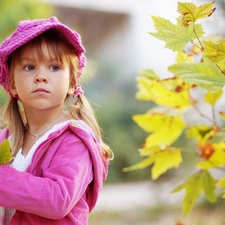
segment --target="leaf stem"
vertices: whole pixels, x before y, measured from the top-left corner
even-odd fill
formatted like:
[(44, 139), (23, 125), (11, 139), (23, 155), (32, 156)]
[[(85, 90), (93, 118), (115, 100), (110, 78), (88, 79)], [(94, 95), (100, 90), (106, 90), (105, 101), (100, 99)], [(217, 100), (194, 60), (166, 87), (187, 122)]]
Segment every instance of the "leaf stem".
[(209, 121), (212, 125), (213, 126), (214, 126), (218, 127), (215, 117), (214, 113), (215, 114), (213, 111), (213, 118), (206, 116), (198, 107), (190, 98), (190, 102), (193, 107), (201, 117), (202, 117)]
[(204, 49), (204, 48), (196, 32), (195, 27), (195, 22), (193, 26), (193, 31), (200, 45), (202, 50)]

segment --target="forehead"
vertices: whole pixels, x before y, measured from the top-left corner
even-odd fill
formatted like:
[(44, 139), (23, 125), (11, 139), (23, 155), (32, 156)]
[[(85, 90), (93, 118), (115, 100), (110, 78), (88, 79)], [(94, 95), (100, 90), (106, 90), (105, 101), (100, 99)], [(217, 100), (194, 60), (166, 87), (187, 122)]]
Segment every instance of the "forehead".
[(52, 59), (58, 59), (62, 60), (62, 56), (64, 55), (58, 54), (58, 51), (51, 45), (49, 45), (44, 41), (38, 45), (33, 45), (35, 44), (29, 43), (27, 44), (22, 47), (20, 53), (19, 52), (19, 57), (20, 59), (27, 58), (33, 58), (41, 60)]

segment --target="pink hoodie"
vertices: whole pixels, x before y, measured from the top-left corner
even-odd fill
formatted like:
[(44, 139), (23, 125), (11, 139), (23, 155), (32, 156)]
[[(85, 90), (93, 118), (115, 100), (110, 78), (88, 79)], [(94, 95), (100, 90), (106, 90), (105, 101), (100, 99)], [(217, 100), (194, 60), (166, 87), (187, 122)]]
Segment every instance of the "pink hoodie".
[[(73, 121), (53, 133), (51, 133), (46, 141), (40, 144), (33, 156), (32, 162), (26, 172), (20, 172), (9, 166), (5, 165), (0, 165), (0, 206), (16, 209), (16, 211), (9, 225), (29, 225), (33, 224), (38, 225), (87, 225), (89, 212), (92, 210), (96, 203), (98, 196), (108, 172), (108, 162), (103, 161), (100, 153), (98, 141), (93, 132), (83, 121)], [(0, 141), (2, 141), (10, 135), (6, 129), (0, 132)]]

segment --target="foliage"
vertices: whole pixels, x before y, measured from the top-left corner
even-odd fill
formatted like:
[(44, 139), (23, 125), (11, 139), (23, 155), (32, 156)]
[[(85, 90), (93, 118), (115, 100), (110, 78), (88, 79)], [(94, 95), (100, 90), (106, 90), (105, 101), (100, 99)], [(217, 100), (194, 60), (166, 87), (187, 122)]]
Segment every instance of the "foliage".
[[(218, 113), (215, 106), (222, 97), (225, 80), (225, 40), (221, 40), (217, 42), (214, 40), (204, 40), (203, 36), (204, 32), (202, 24), (196, 23), (201, 19), (209, 18), (215, 11), (214, 2), (203, 4), (199, 6), (189, 2), (178, 2), (178, 11), (180, 15), (177, 19), (175, 24), (168, 20), (157, 16), (152, 16), (156, 32), (150, 34), (160, 40), (165, 41), (165, 47), (177, 53), (176, 62), (167, 68), (174, 76), (170, 78), (162, 79), (152, 69), (142, 70), (137, 80), (138, 86), (138, 92), (135, 97), (139, 100), (155, 102), (157, 106), (146, 113), (133, 116), (133, 120), (144, 130), (149, 133), (142, 147), (139, 151), (141, 156), (146, 158), (137, 164), (124, 169), (124, 171), (128, 171), (145, 168), (152, 165), (151, 169), (152, 179), (155, 180), (170, 169), (179, 167), (183, 161), (183, 152), (189, 152), (195, 155), (197, 159), (193, 174), (189, 175), (182, 184), (175, 188), (172, 192), (174, 193), (185, 189), (185, 196), (183, 200), (183, 209), (184, 215), (187, 215), (192, 209), (196, 201), (204, 191), (206, 197), (209, 202), (215, 203), (217, 199), (216, 189), (225, 188), (225, 177), (216, 177), (219, 173), (213, 173), (214, 169), (224, 169), (225, 163), (225, 129), (216, 116), (217, 112), (224, 121), (225, 113), (221, 111)], [(187, 149), (187, 146), (174, 147), (175, 143), (181, 134), (185, 134), (187, 140), (195, 142), (195, 149)], [(200, 92), (203, 95), (204, 103), (210, 105), (212, 111), (212, 115), (208, 116), (204, 109), (201, 109), (200, 98), (195, 94)], [(190, 123), (188, 119), (189, 115), (193, 110), (196, 111), (201, 119), (194, 123)], [(225, 193), (222, 197), (225, 199)]]
[(53, 8), (50, 6), (36, 1), (24, 0), (9, 0), (11, 1), (5, 0), (1, 0), (0, 3), (0, 13), (1, 17), (0, 24), (0, 28), (1, 32), (0, 41), (1, 42), (14, 30), (17, 25), (19, 20), (30, 19), (35, 19), (45, 17), (49, 17), (53, 12)]
[(4, 140), (4, 141), (0, 143), (0, 165), (2, 164), (6, 164), (10, 162), (13, 159), (10, 148), (10, 143), (8, 139)]

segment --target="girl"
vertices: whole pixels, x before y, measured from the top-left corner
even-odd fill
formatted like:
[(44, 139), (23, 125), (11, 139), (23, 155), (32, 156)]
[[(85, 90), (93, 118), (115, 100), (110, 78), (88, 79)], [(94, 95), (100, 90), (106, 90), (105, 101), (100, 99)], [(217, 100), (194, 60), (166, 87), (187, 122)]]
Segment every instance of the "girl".
[[(10, 95), (8, 102), (3, 106), (1, 115), (6, 127), (0, 132), (0, 141), (9, 140), (13, 159), (8, 165), (0, 165), (0, 224), (41, 225), (65, 225), (88, 225), (88, 215), (95, 205), (103, 182), (106, 178), (111, 151), (109, 147), (103, 143), (98, 125), (91, 108), (84, 96), (79, 81), (85, 63), (84, 50), (79, 35), (58, 21), (56, 17), (46, 19), (20, 22), (15, 32), (3, 42), (0, 48), (0, 83)], [(70, 108), (63, 103), (72, 95), (76, 102)]]

